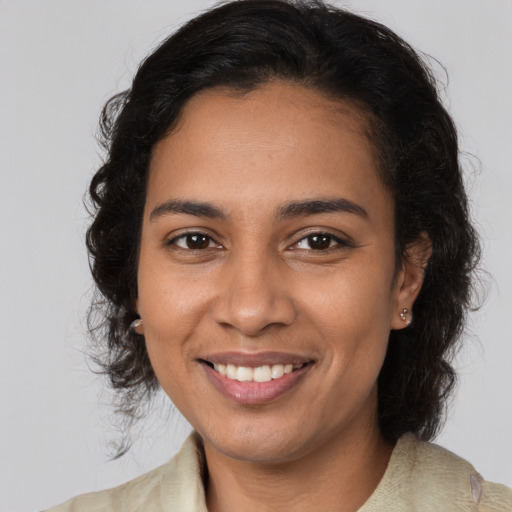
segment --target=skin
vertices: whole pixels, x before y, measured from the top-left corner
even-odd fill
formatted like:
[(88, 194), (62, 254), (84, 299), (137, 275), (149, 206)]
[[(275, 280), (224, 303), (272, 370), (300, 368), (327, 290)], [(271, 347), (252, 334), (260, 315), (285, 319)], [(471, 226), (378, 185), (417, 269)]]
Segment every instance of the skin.
[[(413, 244), (404, 263), (395, 268), (393, 198), (378, 176), (376, 158), (362, 116), (351, 104), (329, 100), (319, 93), (293, 84), (275, 81), (243, 95), (221, 88), (200, 92), (187, 103), (177, 127), (154, 148), (150, 169), (140, 249), (137, 309), (144, 323), (144, 333), (151, 362), (162, 388), (203, 438), (208, 469), (207, 502), (209, 511), (294, 509), (352, 511), (360, 507), (373, 491), (384, 473), (392, 448), (380, 435), (377, 422), (377, 378), (384, 359), (390, 330), (406, 327), (399, 314), (405, 306), (411, 310), (422, 283), (425, 243)], [(300, 381), (279, 398), (257, 405), (241, 404), (219, 392), (207, 377), (201, 357), (214, 352), (258, 353), (275, 350), (307, 358), (312, 363)], [(343, 198), (367, 212), (333, 211), (278, 217), (277, 212), (291, 202)], [(163, 205), (170, 200), (210, 203), (222, 213), (222, 217), (168, 211)], [(204, 235), (202, 248), (190, 249), (192, 233)], [(309, 236), (324, 234), (327, 248), (319, 248)]]

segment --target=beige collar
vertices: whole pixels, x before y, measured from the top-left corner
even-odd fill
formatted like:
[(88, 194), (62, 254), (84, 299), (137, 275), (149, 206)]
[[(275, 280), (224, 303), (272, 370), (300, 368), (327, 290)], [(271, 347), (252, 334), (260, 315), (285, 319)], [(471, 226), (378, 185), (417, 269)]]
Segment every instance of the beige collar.
[[(502, 485), (485, 482), (471, 464), (450, 452), (434, 444), (419, 441), (413, 434), (407, 434), (398, 439), (384, 475), (376, 489), (358, 512), (422, 512), (427, 511), (460, 512), (512, 512), (512, 490)], [(168, 463), (121, 486), (111, 489), (79, 496), (59, 506), (52, 508), (47, 512), (73, 512), (85, 510), (89, 512), (200, 512), (207, 512), (204, 488), (204, 454), (201, 439), (197, 433), (193, 433), (186, 441), (178, 454)]]
[[(512, 490), (498, 484), (491, 484), (483, 480), (470, 463), (437, 445), (420, 441), (412, 434), (406, 434), (399, 439), (395, 447), (382, 480), (359, 512), (380, 512), (384, 511), (403, 512), (434, 510), (461, 512), (495, 510), (512, 511)], [(201, 440), (197, 433), (193, 433), (187, 440), (181, 450), (169, 464), (162, 483), (162, 500), (164, 512), (187, 510), (191, 512), (207, 512), (203, 482), (204, 455)]]

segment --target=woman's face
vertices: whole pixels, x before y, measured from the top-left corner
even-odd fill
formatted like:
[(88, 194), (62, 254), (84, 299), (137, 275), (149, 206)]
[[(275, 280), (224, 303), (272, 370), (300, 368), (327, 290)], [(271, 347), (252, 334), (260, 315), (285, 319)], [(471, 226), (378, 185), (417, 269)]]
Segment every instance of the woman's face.
[(223, 89), (202, 91), (187, 103), (178, 127), (155, 147), (150, 168), (138, 270), (138, 310), (144, 322), (144, 333), (151, 362), (161, 386), (202, 437), (206, 447), (238, 459), (265, 462), (295, 460), (334, 440), (356, 439), (377, 426), (376, 381), (385, 356), (390, 329), (405, 327), (398, 313), (405, 307), (410, 308), (421, 281), (406, 265), (396, 270), (392, 195), (378, 178), (376, 157), (365, 136), (363, 119), (351, 105), (331, 101), (314, 91), (283, 82), (274, 82), (242, 96)]

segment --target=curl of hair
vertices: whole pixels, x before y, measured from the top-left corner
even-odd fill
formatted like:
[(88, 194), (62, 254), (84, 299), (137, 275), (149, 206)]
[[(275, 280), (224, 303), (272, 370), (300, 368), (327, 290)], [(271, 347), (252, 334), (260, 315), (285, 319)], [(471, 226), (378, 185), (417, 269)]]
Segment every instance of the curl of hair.
[(288, 80), (357, 106), (368, 123), (369, 137), (379, 157), (379, 173), (395, 198), (395, 234), (397, 266), (405, 258), (409, 243), (426, 234), (432, 243), (432, 254), (425, 272), (424, 284), (414, 307), (414, 321), (408, 329), (391, 331), (387, 355), (379, 377), (379, 425), (384, 436), (391, 441), (410, 430), (426, 441), (432, 439), (439, 429), (445, 405), (456, 378), (450, 362), (462, 334), (471, 301), (474, 272), (479, 259), (479, 241), (470, 221), (459, 158), (457, 136), (453, 121), (441, 103), (434, 78), (427, 65), (409, 45), (384, 25), (317, 1), (269, 0), (240, 0), (221, 5), (192, 20), (162, 43), (141, 65), (130, 89), (113, 97), (104, 108), (101, 119), (101, 135), (108, 156), (89, 186), (95, 216), (87, 234), (92, 273), (101, 297), (92, 306), (90, 319), (102, 318), (100, 322), (91, 321), (90, 330), (103, 345), (96, 359), (120, 397), (119, 409), (130, 422), (138, 417), (138, 405), (159, 389), (142, 337), (129, 331), (130, 324), (137, 316), (134, 306), (137, 295), (137, 261), (149, 163), (154, 145), (172, 131), (187, 100), (203, 89), (220, 86), (246, 93), (273, 79)]

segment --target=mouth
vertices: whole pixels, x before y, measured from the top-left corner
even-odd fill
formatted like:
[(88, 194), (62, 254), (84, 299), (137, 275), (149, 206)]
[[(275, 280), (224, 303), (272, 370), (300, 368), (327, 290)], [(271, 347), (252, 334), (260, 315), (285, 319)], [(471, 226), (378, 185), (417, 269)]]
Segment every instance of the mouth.
[(242, 382), (254, 382), (263, 383), (282, 378), (282, 377), (295, 371), (299, 370), (309, 363), (293, 364), (294, 363), (282, 364), (264, 365), (256, 367), (243, 366), (239, 366), (229, 363), (213, 363), (209, 361), (202, 361), (219, 374), (231, 380)]
[(229, 353), (213, 355), (198, 359), (208, 378), (215, 388), (225, 396), (239, 403), (249, 405), (265, 404), (273, 401), (292, 391), (313, 366), (315, 361), (287, 354), (269, 353), (251, 355), (238, 353)]

